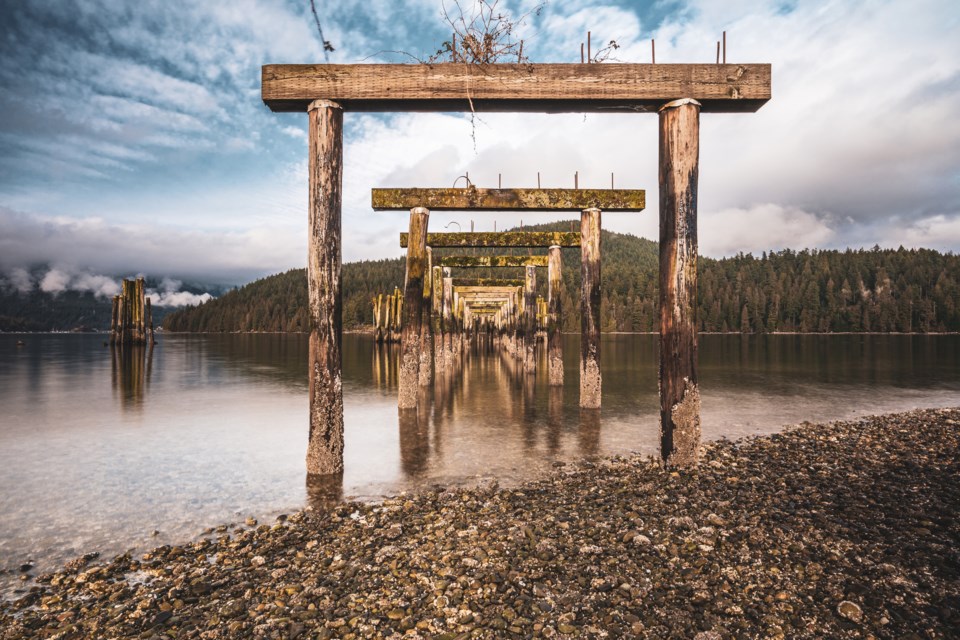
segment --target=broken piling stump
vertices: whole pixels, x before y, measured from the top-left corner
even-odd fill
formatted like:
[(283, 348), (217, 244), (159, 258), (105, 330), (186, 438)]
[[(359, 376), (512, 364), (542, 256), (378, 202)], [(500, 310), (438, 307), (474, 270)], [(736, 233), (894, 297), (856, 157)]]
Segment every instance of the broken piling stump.
[(154, 333), (151, 302), (145, 291), (145, 280), (142, 276), (133, 280), (123, 279), (121, 286), (121, 294), (113, 297), (112, 303), (110, 343), (118, 345), (141, 345), (154, 342)]

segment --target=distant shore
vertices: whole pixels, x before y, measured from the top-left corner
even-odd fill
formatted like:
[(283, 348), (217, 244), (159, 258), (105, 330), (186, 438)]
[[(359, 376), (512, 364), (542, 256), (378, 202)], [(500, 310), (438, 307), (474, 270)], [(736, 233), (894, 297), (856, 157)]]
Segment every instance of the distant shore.
[(378, 504), (344, 503), (324, 513), (302, 511), (269, 525), (253, 522), (180, 547), (161, 547), (137, 559), (124, 555), (99, 565), (81, 557), (59, 573), (44, 576), (17, 601), (0, 603), (0, 638), (61, 637), (345, 638), (394, 637), (679, 637), (707, 640), (748, 637), (796, 638), (949, 637), (960, 627), (960, 560), (957, 535), (960, 507), (960, 409), (922, 410), (816, 425), (806, 423), (772, 436), (709, 443), (697, 471), (665, 472), (654, 459), (621, 456), (563, 466), (548, 477), (509, 490), (490, 486), (402, 495)]
[[(841, 335), (845, 336), (868, 335), (913, 336), (931, 336), (960, 335), (960, 332), (793, 332), (783, 331), (756, 333), (699, 331), (698, 335), (721, 335), (730, 336), (734, 335), (753, 336), (780, 335), (826, 336)], [(213, 332), (169, 331), (159, 328), (155, 331), (160, 335), (307, 335), (307, 332), (259, 331)], [(76, 331), (72, 330), (57, 330), (55, 331), (12, 331), (8, 332), (0, 331), (0, 335), (61, 335), (65, 334), (80, 335), (105, 335), (110, 332), (106, 330)], [(601, 335), (659, 335), (658, 332), (603, 331)], [(343, 329), (344, 334), (374, 334), (373, 328), (361, 328)], [(566, 335), (579, 335), (578, 331), (562, 332)]]

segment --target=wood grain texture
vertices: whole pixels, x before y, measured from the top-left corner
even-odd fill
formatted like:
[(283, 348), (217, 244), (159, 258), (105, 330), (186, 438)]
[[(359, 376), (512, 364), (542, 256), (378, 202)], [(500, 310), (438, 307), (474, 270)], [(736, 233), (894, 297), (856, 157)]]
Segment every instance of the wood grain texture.
[(437, 258), (438, 264), (445, 267), (468, 268), (512, 268), (529, 266), (546, 267), (548, 263), (547, 256), (445, 256)]
[(310, 331), (309, 348), (309, 394), (310, 428), (306, 462), (308, 475), (324, 476), (343, 472), (343, 406), (341, 372), (342, 362), (341, 217), (342, 195), (342, 133), (343, 119), (342, 110), (335, 105), (318, 105), (309, 111), (309, 160), (308, 259), (307, 269)]
[(562, 283), (562, 265), (561, 248), (557, 246), (549, 247), (548, 282), (548, 311), (547, 334), (548, 370), (549, 386), (562, 386), (564, 381), (562, 336), (561, 330), (562, 324), (562, 303), (561, 299)]
[(371, 203), (374, 210), (407, 210), (416, 206), (423, 206), (435, 211), (532, 211), (536, 212), (563, 211), (580, 211), (587, 208), (599, 208), (604, 211), (631, 212), (645, 209), (645, 191), (622, 189), (490, 189), (471, 186), (464, 188), (414, 188), (372, 189)]
[(697, 330), (697, 210), (699, 143), (699, 109), (696, 104), (686, 103), (660, 111), (659, 132), (659, 200), (660, 204), (659, 321), (660, 363), (659, 367), (661, 456), (668, 467), (691, 467), (698, 463), (701, 436), (697, 362), (698, 339)]
[(506, 287), (523, 287), (524, 280), (518, 279), (479, 278), (454, 278), (453, 281), (454, 286), (461, 287), (477, 286), (482, 287), (495, 287), (499, 286)]
[(601, 405), (602, 378), (600, 368), (600, 314), (601, 292), (601, 212), (596, 209), (587, 209), (581, 213), (581, 343), (580, 366), (580, 407), (584, 409), (599, 409)]
[[(527, 248), (547, 248), (553, 245), (564, 247), (580, 247), (580, 232), (457, 232), (455, 233), (428, 233), (426, 243), (433, 248), (455, 247), (468, 248), (498, 247)], [(400, 248), (407, 248), (408, 234), (403, 231), (400, 235)]]
[(423, 281), (426, 270), (426, 241), (429, 213), (426, 208), (418, 207), (410, 210), (409, 233), (412, 240), (407, 250), (405, 286), (403, 304), (403, 318), (401, 332), (400, 366), (398, 382), (398, 409), (412, 409), (417, 407), (420, 369), (423, 306)]
[(434, 64), (271, 64), (262, 66), (262, 99), (272, 111), (303, 111), (311, 101), (318, 99), (334, 100), (350, 111), (474, 111), (580, 112), (654, 111), (665, 102), (689, 96), (701, 102), (705, 111), (728, 112), (754, 112), (771, 98), (771, 64), (645, 64), (623, 63), (589, 64), (505, 64), (475, 65), (459, 63)]
[(523, 338), (524, 352), (523, 369), (526, 374), (532, 375), (536, 374), (536, 267), (526, 266), (525, 272), (523, 323)]
[(428, 245), (425, 249), (426, 256), (423, 283), (423, 303), (420, 342), (421, 342), (420, 357), (419, 383), (420, 387), (427, 387), (432, 386), (433, 378), (433, 352), (432, 307), (431, 300), (432, 296), (433, 274), (432, 250)]

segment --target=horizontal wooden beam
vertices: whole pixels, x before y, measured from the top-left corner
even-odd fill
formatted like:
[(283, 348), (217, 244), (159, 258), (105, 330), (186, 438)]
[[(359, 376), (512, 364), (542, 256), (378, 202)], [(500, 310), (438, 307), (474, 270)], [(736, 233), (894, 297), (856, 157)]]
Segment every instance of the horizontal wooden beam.
[(520, 287), (524, 286), (524, 280), (520, 279), (477, 278), (452, 278), (453, 287), (468, 287), (473, 286), (486, 287), (491, 286)]
[[(548, 256), (543, 255), (535, 256), (443, 256), (434, 259), (437, 265), (443, 267), (466, 268), (509, 268), (531, 266), (548, 267)], [(520, 281), (521, 287), (524, 281)]]
[(478, 287), (462, 286), (460, 287), (455, 287), (454, 291), (462, 297), (467, 296), (491, 295), (504, 296), (514, 295), (520, 287)]
[(487, 309), (501, 309), (506, 304), (506, 300), (501, 301), (479, 300), (480, 301), (475, 300), (473, 301), (465, 301), (465, 305), (472, 309), (484, 308)]
[[(528, 248), (547, 248), (554, 245), (565, 247), (580, 247), (580, 232), (455, 232), (453, 233), (427, 233), (427, 245), (434, 248), (450, 247), (473, 248), (497, 247)], [(400, 237), (400, 248), (407, 248), (407, 232), (401, 232)]]
[(647, 64), (625, 63), (586, 64), (488, 64), (442, 63), (436, 64), (271, 64), (262, 66), (262, 99), (272, 111), (304, 111), (313, 100), (322, 99), (336, 101), (347, 111), (574, 112), (655, 112), (663, 103), (682, 98), (692, 98), (701, 102), (703, 112), (754, 112), (771, 98), (771, 64)]
[(421, 206), (433, 211), (579, 211), (591, 208), (598, 208), (605, 212), (630, 211), (642, 211), (645, 207), (645, 190), (630, 189), (491, 189), (471, 186), (464, 188), (408, 188), (372, 189), (372, 207), (376, 210), (408, 210)]

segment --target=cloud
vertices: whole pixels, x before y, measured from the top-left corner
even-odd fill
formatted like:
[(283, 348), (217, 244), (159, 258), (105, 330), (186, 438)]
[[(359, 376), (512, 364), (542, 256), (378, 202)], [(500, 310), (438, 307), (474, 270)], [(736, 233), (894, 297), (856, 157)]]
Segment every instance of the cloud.
[(58, 269), (50, 269), (40, 281), (39, 285), (41, 290), (47, 293), (57, 294), (66, 290), (70, 280), (70, 275)]
[(5, 281), (12, 288), (21, 293), (28, 293), (33, 289), (34, 283), (30, 274), (25, 268), (12, 268), (6, 275)]
[(183, 283), (179, 280), (168, 277), (165, 277), (157, 290), (148, 290), (147, 294), (150, 299), (153, 306), (170, 307), (195, 306), (213, 299), (213, 296), (209, 293), (196, 294), (188, 291), (181, 290)]
[(698, 234), (700, 253), (716, 257), (732, 255), (741, 252), (759, 253), (763, 251), (789, 248), (798, 249), (823, 246), (835, 238), (835, 231), (829, 226), (826, 215), (822, 217), (800, 209), (768, 203), (744, 209), (730, 208), (700, 216)]
[(291, 126), (284, 126), (279, 130), (283, 133), (293, 138), (305, 141), (307, 140), (307, 133), (303, 128)]
[(165, 307), (195, 306), (213, 299), (212, 295), (208, 293), (196, 294), (186, 291), (178, 292), (165, 292), (161, 293), (153, 292), (149, 294), (152, 306)]
[(102, 275), (96, 275), (88, 273), (82, 273), (75, 277), (70, 284), (70, 289), (83, 292), (87, 291), (91, 292), (97, 297), (111, 297), (120, 293), (121, 288), (116, 279)]
[[(191, 4), (144, 0), (134, 13), (109, 0), (87, 0), (69, 6), (29, 2), (0, 9), (6, 32), (0, 51), (7, 63), (0, 72), (0, 208), (0, 232), (14, 210), (35, 212), (16, 222), (19, 247), (0, 236), (0, 262), (10, 269), (54, 260), (62, 252), (73, 266), (99, 273), (143, 271), (235, 281), (304, 264), (307, 193), (305, 114), (271, 114), (259, 100), (260, 64), (324, 60), (308, 3), (259, 0)], [(726, 29), (729, 61), (773, 63), (773, 99), (755, 114), (703, 114), (700, 176), (701, 248), (719, 253), (816, 243), (841, 247), (904, 242), (957, 251), (960, 219), (960, 119), (960, 52), (948, 0), (921, 0), (916, 3), (746, 0), (638, 3), (580, 1), (552, 2), (520, 30), (532, 60), (575, 62), (588, 28), (596, 45), (617, 39), (619, 60), (649, 62), (650, 38), (657, 38), (657, 62), (713, 62), (716, 41)], [(539, 171), (543, 186), (571, 186), (576, 171), (583, 186), (607, 186), (614, 172), (617, 186), (647, 189), (647, 212), (603, 215), (604, 228), (657, 238), (657, 117), (643, 114), (607, 115), (479, 114), (473, 125), (468, 114), (345, 114), (343, 249), (345, 260), (399, 256), (396, 234), (407, 226), (402, 213), (373, 213), (369, 205), (370, 188), (378, 186), (447, 186), (466, 172), (481, 186), (533, 186)], [(335, 44), (334, 63), (389, 59), (386, 49), (428, 56), (448, 34), (436, 0), (373, 0), (367, 3), (321, 3), (325, 36)], [(452, 220), (482, 229), (555, 219), (552, 215), (435, 213), (430, 228), (440, 229)], [(535, 4), (533, 0), (502, 0), (505, 8), (517, 16)]]
[(960, 217), (950, 217), (943, 215), (936, 215), (908, 223), (903, 228), (890, 228), (886, 229), (880, 241), (881, 245), (895, 247), (902, 245), (909, 247), (922, 247), (957, 252), (960, 247)]
[[(74, 272), (68, 268), (60, 267), (55, 267), (47, 270), (43, 276), (39, 277), (37, 282), (41, 291), (56, 295), (68, 290), (82, 292), (91, 292), (97, 297), (109, 297), (120, 293), (120, 285), (116, 279), (108, 276), (94, 274), (87, 271)], [(7, 279), (14, 284), (21, 293), (29, 292), (33, 287), (33, 279), (29, 272), (22, 268), (12, 268), (7, 273)]]
[[(303, 264), (306, 255), (305, 240), (301, 235), (288, 233), (283, 229), (257, 227), (238, 232), (198, 231), (144, 224), (117, 225), (95, 218), (48, 217), (23, 214), (0, 207), (0, 269), (9, 272), (40, 264), (59, 265), (44, 277), (40, 287), (51, 292), (65, 289), (71, 272), (163, 275), (203, 282), (236, 283), (290, 268), (292, 262)], [(102, 281), (92, 276), (78, 282), (87, 290), (106, 290)]]

